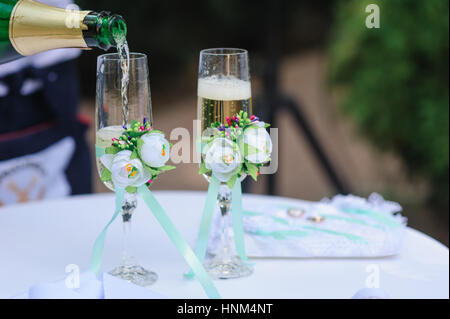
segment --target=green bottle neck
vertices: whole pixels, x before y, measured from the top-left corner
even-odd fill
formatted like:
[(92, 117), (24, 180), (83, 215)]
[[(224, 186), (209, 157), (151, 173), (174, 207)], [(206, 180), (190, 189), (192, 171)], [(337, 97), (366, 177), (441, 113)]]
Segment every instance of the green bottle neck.
[(87, 26), (87, 30), (83, 30), (83, 37), (89, 47), (97, 47), (106, 50), (110, 49), (112, 47), (117, 47), (118, 43), (116, 42), (125, 42), (127, 31), (127, 27), (124, 19), (119, 15), (111, 14), (108, 12), (103, 11), (99, 13), (95, 12), (91, 12), (84, 18), (83, 23)]

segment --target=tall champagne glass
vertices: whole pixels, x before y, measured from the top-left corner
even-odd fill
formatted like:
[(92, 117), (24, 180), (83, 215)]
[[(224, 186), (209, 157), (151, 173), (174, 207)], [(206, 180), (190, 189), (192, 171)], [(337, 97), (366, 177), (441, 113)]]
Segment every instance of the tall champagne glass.
[[(216, 49), (209, 49), (201, 51), (200, 56), (198, 87), (198, 118), (201, 122), (203, 133), (215, 122), (225, 123), (227, 117), (231, 117), (242, 110), (251, 114), (252, 110), (251, 86), (249, 69), (248, 54), (247, 50), (228, 48), (220, 48)], [(224, 279), (237, 278), (250, 275), (252, 271), (251, 267), (245, 264), (238, 256), (235, 249), (230, 211), (231, 205), (231, 191), (225, 183), (221, 183), (218, 201), (221, 214), (221, 232), (220, 245), (214, 256), (205, 260), (205, 267), (213, 279)]]
[[(107, 54), (99, 56), (97, 66), (96, 126), (96, 146), (103, 148), (111, 146), (112, 138), (119, 138), (125, 126), (129, 127), (133, 119), (142, 122), (144, 118), (152, 125), (152, 112), (147, 55), (136, 53), (130, 53), (128, 63), (118, 54)], [(128, 241), (131, 231), (132, 216), (137, 204), (136, 195), (125, 192), (125, 197), (121, 212), (123, 222), (124, 238), (122, 264), (111, 271), (110, 274), (141, 286), (147, 286), (153, 284), (157, 279), (157, 275), (153, 272), (147, 270), (138, 264), (129, 252)], [(104, 167), (99, 158), (97, 158), (97, 166), (100, 177)], [(113, 181), (103, 182), (110, 190), (114, 191)]]

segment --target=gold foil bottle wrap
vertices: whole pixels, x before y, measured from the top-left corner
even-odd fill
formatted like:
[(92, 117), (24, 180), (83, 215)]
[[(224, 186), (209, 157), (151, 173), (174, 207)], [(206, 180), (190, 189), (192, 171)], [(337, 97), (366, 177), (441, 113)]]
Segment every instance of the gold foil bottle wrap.
[(89, 11), (76, 11), (63, 9), (50, 6), (30, 0), (19, 0), (15, 6), (11, 15), (9, 31), (10, 42), (16, 51), (23, 56), (27, 56), (52, 49), (63, 48), (88, 48), (83, 36), (83, 30), (87, 30), (87, 26), (82, 23)]

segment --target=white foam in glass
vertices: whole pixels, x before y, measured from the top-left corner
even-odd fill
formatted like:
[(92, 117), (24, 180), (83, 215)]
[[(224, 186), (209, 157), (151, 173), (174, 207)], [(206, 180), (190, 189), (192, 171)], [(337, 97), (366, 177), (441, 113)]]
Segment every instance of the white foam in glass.
[(198, 82), (198, 97), (214, 100), (231, 101), (242, 100), (246, 100), (251, 98), (251, 82), (245, 81), (232, 77), (220, 78), (216, 76), (211, 76), (213, 77), (200, 78)]

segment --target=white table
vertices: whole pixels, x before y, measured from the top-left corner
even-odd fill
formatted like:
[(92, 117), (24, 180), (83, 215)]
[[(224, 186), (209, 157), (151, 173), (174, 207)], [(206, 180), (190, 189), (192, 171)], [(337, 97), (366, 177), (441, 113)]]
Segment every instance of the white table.
[[(449, 253), (448, 248), (431, 238), (413, 229), (408, 229), (404, 248), (400, 255), (394, 257), (370, 259), (256, 259), (254, 275), (241, 279), (215, 282), (223, 298), (351, 298), (359, 289), (364, 288), (372, 264), (380, 268), (380, 286), (391, 298), (449, 298)], [(7, 298), (25, 291), (31, 285), (41, 282), (57, 281), (66, 277), (65, 269), (68, 264), (77, 264), (83, 272), (88, 269), (91, 248), (97, 235), (112, 215), (114, 202), (112, 193), (77, 197), (0, 208), (0, 298)], [(134, 219), (132, 243), (135, 255), (142, 264), (158, 273), (159, 280), (151, 289), (172, 298), (206, 298), (197, 280), (184, 280), (181, 274), (189, 268), (144, 204), (140, 201)], [(175, 224), (190, 244), (194, 244), (205, 197), (205, 192), (161, 191), (155, 194)], [(120, 218), (111, 226), (106, 242), (103, 263), (103, 270), (109, 270), (120, 261), (122, 238), (121, 222)], [(301, 204), (299, 200), (252, 195), (245, 195), (244, 201), (282, 201), (289, 204)]]

